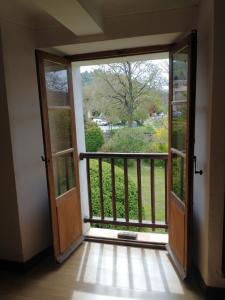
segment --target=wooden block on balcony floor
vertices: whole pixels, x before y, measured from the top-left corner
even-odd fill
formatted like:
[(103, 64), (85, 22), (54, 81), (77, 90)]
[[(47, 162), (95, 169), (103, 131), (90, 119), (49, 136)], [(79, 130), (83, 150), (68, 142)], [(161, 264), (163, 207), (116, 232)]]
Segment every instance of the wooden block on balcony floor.
[(117, 236), (118, 238), (132, 240), (136, 240), (137, 238), (137, 233), (133, 232), (119, 232)]

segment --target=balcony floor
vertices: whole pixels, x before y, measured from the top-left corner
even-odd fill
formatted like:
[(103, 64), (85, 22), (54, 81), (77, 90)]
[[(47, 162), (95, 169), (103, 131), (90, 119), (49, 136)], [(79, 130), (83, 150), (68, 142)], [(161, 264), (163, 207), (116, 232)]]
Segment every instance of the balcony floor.
[[(141, 242), (152, 243), (167, 244), (168, 242), (168, 234), (166, 233), (154, 233), (140, 232), (136, 232), (137, 234), (137, 240), (135, 241)], [(119, 232), (123, 232), (127, 230), (120, 231), (122, 230), (105, 229), (99, 228), (93, 228), (92, 226), (86, 234), (87, 237), (107, 238), (110, 239), (117, 239), (117, 236)]]
[(155, 250), (151, 249), (143, 249), (130, 247), (96, 243), (84, 242), (70, 258), (61, 266), (57, 265), (53, 262), (52, 258), (48, 258), (28, 272), (22, 274), (0, 271), (0, 300), (88, 300), (92, 299), (97, 300), (120, 300), (136, 299), (168, 300), (172, 299), (183, 300), (193, 300), (204, 299), (194, 288), (185, 284), (180, 280), (171, 264), (166, 251)]

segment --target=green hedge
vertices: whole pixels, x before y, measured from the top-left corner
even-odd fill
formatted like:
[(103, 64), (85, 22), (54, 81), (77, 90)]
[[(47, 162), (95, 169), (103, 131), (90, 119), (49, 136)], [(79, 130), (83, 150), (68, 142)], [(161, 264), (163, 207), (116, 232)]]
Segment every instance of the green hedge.
[(87, 123), (85, 126), (85, 133), (86, 151), (89, 152), (97, 152), (101, 147), (104, 143), (104, 137), (102, 132), (100, 128), (94, 123)]
[[(111, 165), (106, 162), (102, 162), (103, 176), (103, 182), (104, 204), (104, 209), (105, 217), (112, 217), (112, 196), (111, 173)], [(92, 160), (90, 166), (91, 183), (92, 201), (93, 216), (100, 216), (100, 201), (99, 184), (98, 163), (96, 160)], [(123, 170), (115, 165), (116, 190), (116, 210), (118, 218), (125, 218), (124, 201), (124, 177)], [(129, 178), (128, 188), (129, 210), (129, 218), (134, 220), (137, 219), (138, 213), (137, 188), (136, 183)], [(112, 228), (112, 226), (108, 225), (104, 225), (104, 228)], [(123, 229), (122, 225), (121, 227), (117, 229)]]

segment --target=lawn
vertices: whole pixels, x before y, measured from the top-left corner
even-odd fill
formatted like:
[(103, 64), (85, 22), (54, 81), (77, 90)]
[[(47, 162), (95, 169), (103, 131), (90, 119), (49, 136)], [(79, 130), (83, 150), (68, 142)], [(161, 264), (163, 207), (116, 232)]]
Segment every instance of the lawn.
[[(165, 169), (164, 167), (156, 166), (155, 169), (155, 199), (156, 221), (164, 221), (165, 219)], [(142, 199), (144, 210), (145, 220), (151, 220), (151, 204), (150, 181), (150, 167), (148, 163), (142, 162), (141, 168), (142, 182)], [(128, 175), (130, 179), (136, 182), (137, 182), (137, 177), (136, 164), (134, 164), (130, 166), (129, 167)]]

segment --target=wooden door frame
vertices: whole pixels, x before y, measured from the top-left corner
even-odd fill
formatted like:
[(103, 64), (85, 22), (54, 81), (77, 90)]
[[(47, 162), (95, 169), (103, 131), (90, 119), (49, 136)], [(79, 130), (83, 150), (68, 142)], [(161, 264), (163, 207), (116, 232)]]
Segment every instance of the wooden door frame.
[[(71, 64), (70, 60), (64, 57), (60, 57), (40, 50), (36, 50), (35, 53), (36, 59), (37, 73), (38, 83), (39, 97), (41, 117), (42, 129), (43, 140), (45, 157), (45, 165), (47, 177), (48, 194), (50, 211), (51, 218), (53, 223), (58, 225), (57, 209), (56, 208), (55, 199), (58, 197), (55, 195), (53, 165), (52, 160), (52, 156), (50, 138), (50, 129), (48, 120), (48, 116), (47, 97), (45, 85), (45, 76), (43, 60), (47, 60), (64, 65), (68, 68), (67, 70), (68, 82), (72, 82), (68, 86), (68, 91), (69, 101), (71, 108), (71, 122), (72, 134), (72, 141), (74, 150), (73, 152), (74, 172), (76, 180), (76, 186), (78, 195), (78, 199), (81, 209), (80, 196), (80, 184), (79, 171), (78, 166), (79, 162), (77, 146), (76, 127), (75, 111), (74, 102), (73, 84)], [(55, 257), (59, 257), (60, 255), (59, 233), (55, 226), (51, 226), (52, 230), (53, 238), (53, 244), (55, 251), (56, 249)], [(65, 254), (61, 256), (63, 261), (63, 257), (68, 255), (67, 250)], [(82, 224), (82, 218), (81, 221)]]

